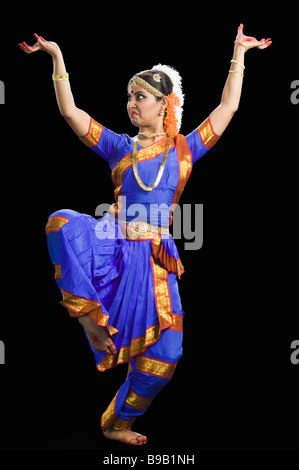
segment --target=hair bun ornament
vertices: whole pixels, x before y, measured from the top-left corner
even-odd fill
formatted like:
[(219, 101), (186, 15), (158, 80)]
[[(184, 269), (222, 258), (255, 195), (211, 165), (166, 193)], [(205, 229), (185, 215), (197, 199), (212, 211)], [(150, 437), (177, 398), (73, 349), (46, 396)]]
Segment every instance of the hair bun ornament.
[[(152, 70), (164, 72), (170, 79), (172, 83), (173, 87), (172, 93), (168, 96), (170, 102), (167, 108), (167, 115), (164, 122), (166, 126), (168, 121), (168, 127), (171, 126), (171, 132), (173, 135), (174, 129), (174, 123), (170, 123), (171, 118), (170, 114), (172, 114), (172, 120), (174, 117), (174, 113), (176, 119), (177, 131), (175, 135), (179, 132), (181, 126), (183, 109), (184, 99), (184, 95), (182, 89), (182, 79), (178, 71), (171, 67), (167, 65), (158, 64), (154, 66), (153, 65)], [(177, 100), (172, 96), (170, 95), (176, 95)], [(175, 136), (170, 135), (171, 138)], [(170, 134), (167, 132), (168, 136)]]

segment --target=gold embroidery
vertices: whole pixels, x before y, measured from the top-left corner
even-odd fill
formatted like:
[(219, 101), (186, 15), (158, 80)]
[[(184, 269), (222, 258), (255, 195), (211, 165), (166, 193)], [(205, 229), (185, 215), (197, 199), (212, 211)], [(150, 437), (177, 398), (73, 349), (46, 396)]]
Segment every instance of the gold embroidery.
[(122, 363), (129, 362), (130, 358), (129, 351), (130, 348), (128, 346), (126, 347), (122, 347), (117, 355), (118, 356), (113, 356), (109, 355), (105, 356), (103, 360), (97, 365), (97, 369), (102, 372), (106, 371), (105, 370), (113, 368)]
[(191, 153), (188, 146), (186, 138), (180, 134), (176, 136), (176, 144), (179, 166), (179, 180), (177, 188), (173, 199), (172, 204), (178, 204), (183, 191), (191, 173), (192, 167), (192, 160)]
[[(131, 84), (131, 88), (134, 89), (137, 83), (138, 84), (140, 85), (152, 94), (158, 97), (162, 97), (163, 95), (164, 94), (151, 85), (146, 81), (139, 76), (134, 76), (129, 83), (129, 87)], [(158, 74), (154, 75), (157, 76)], [(155, 80), (158, 81), (160, 80)]]
[(179, 258), (177, 261), (174, 256), (169, 256), (167, 252), (164, 248), (163, 244), (161, 240), (161, 236), (160, 238), (152, 239), (152, 251), (154, 256), (156, 260), (159, 260), (162, 265), (169, 271), (167, 272), (171, 272), (175, 273), (180, 279), (181, 276), (184, 272), (184, 268)]
[(153, 399), (151, 398), (147, 398), (143, 397), (135, 392), (132, 388), (130, 388), (126, 400), (126, 404), (127, 404), (132, 407), (140, 410), (144, 410), (149, 407)]
[(101, 417), (101, 427), (103, 431), (105, 431), (111, 427), (115, 421), (116, 418), (115, 407), (118, 391), (117, 393), (111, 402), (106, 410)]
[(130, 346), (125, 346), (121, 348), (117, 356), (113, 356), (109, 355), (105, 356), (101, 363), (97, 365), (97, 369), (102, 372), (108, 369), (114, 368), (119, 364), (129, 362), (131, 357), (147, 352), (146, 347), (154, 343), (160, 339), (161, 335), (160, 324), (158, 323), (146, 329), (146, 334), (140, 337), (132, 339)]
[(136, 359), (136, 370), (140, 372), (164, 378), (171, 378), (175, 370), (177, 364), (170, 363), (156, 359), (144, 356), (138, 356)]
[[(137, 163), (149, 160), (154, 158), (163, 153), (165, 149), (165, 145), (167, 138), (167, 136), (150, 146), (143, 148), (139, 150), (136, 159)], [(130, 153), (122, 158), (115, 166), (112, 171), (112, 180), (115, 186), (117, 187), (122, 185), (124, 173), (132, 164), (132, 157), (131, 159), (132, 154)], [(175, 146), (173, 141), (169, 149), (170, 150)]]
[(159, 318), (161, 330), (172, 326), (172, 308), (168, 285), (168, 271), (157, 263), (154, 258), (153, 253), (151, 256), (151, 261), (153, 273), (154, 287), (155, 298), (157, 310)]
[(61, 280), (62, 278), (61, 269), (61, 265), (59, 264), (54, 264), (54, 270), (55, 270), (54, 274), (54, 278), (57, 280)]
[(130, 429), (135, 419), (136, 418), (132, 418), (127, 420), (122, 420), (121, 418), (117, 418), (114, 423), (113, 426), (114, 429), (118, 431), (122, 431), (125, 430)]
[(95, 146), (99, 143), (103, 130), (103, 126), (101, 125), (92, 118), (91, 117), (90, 124), (90, 125), (88, 133), (84, 136), (80, 137), (80, 139), (86, 146), (90, 148)]
[(120, 331), (115, 328), (111, 326), (107, 325), (107, 330), (108, 328), (109, 333), (111, 336), (119, 332)]
[(131, 362), (130, 363), (129, 361), (128, 366), (127, 372), (126, 381), (127, 379), (129, 375), (129, 374), (133, 368)]
[(100, 302), (85, 298), (77, 296), (61, 288), (63, 299), (60, 303), (67, 308), (71, 317), (76, 317), (83, 316), (87, 314), (99, 325), (103, 326), (107, 326), (109, 317), (109, 315), (104, 314), (102, 311)]
[(183, 316), (181, 315), (176, 314), (172, 314), (173, 322), (172, 326), (169, 329), (173, 331), (182, 332), (183, 332)]
[(129, 240), (152, 240), (156, 238), (161, 239), (160, 233), (165, 235), (169, 235), (169, 227), (162, 227), (151, 225), (144, 221), (138, 221), (126, 222), (118, 219), (119, 226), (124, 237)]
[(206, 119), (197, 129), (203, 144), (208, 148), (210, 149), (213, 147), (220, 137), (220, 136), (216, 135), (213, 131), (211, 123), (209, 119)]
[(70, 220), (65, 217), (56, 215), (51, 217), (50, 218), (47, 223), (46, 226), (45, 231), (47, 236), (50, 233), (59, 231), (61, 227), (69, 221)]
[(114, 167), (111, 174), (112, 180), (117, 189), (118, 187), (122, 185), (123, 177), (123, 176), (125, 172), (131, 165), (131, 153), (123, 157)]

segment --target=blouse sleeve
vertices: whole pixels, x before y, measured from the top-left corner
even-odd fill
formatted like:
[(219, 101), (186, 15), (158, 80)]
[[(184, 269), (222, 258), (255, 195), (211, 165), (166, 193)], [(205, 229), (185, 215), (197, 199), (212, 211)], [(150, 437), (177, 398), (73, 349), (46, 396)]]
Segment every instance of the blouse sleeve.
[(194, 163), (198, 160), (204, 155), (213, 147), (220, 137), (220, 136), (216, 134), (213, 130), (212, 125), (208, 117), (201, 125), (187, 136), (186, 137), (188, 145), (192, 155), (192, 163)]
[(125, 149), (130, 143), (127, 135), (123, 134), (117, 134), (100, 124), (91, 117), (90, 122), (89, 129), (86, 135), (79, 137), (82, 142), (94, 152), (101, 157), (109, 162), (110, 167), (113, 167), (119, 156)]

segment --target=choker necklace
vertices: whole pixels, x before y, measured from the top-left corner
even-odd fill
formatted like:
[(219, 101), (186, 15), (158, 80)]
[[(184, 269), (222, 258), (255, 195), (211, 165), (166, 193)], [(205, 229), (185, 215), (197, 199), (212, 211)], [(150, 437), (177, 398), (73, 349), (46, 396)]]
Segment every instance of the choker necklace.
[(134, 139), (133, 151), (131, 156), (132, 162), (133, 171), (138, 184), (143, 190), (148, 191), (152, 191), (159, 183), (162, 177), (164, 170), (170, 146), (173, 139), (169, 137), (168, 138), (165, 147), (163, 159), (158, 172), (155, 182), (150, 186), (146, 186), (142, 181), (139, 175), (137, 167), (136, 158), (138, 151), (137, 153), (137, 148), (138, 140)]
[(142, 135), (148, 137), (152, 137), (163, 136), (167, 134), (165, 132), (159, 133), (142, 132), (141, 132), (139, 132), (138, 135)]

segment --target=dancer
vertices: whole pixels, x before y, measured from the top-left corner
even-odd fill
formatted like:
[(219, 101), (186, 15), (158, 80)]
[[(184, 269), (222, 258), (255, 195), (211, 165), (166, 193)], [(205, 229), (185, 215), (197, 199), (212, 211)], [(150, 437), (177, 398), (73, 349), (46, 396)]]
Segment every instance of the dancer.
[(76, 317), (82, 326), (94, 354), (98, 371), (104, 371), (126, 362), (129, 366), (127, 378), (100, 419), (105, 437), (132, 445), (144, 445), (148, 437), (131, 430), (134, 420), (148, 409), (151, 402), (171, 379), (182, 353), (183, 312), (177, 282), (184, 271), (175, 243), (169, 232), (174, 207), (178, 202), (192, 170), (192, 165), (212, 148), (226, 128), (238, 108), (244, 75), (244, 58), (246, 51), (253, 48), (266, 49), (271, 43), (270, 39), (259, 40), (244, 35), (242, 23), (238, 31), (228, 75), (219, 105), (198, 128), (185, 137), (179, 133), (184, 98), (179, 73), (171, 67), (159, 64), (150, 69), (136, 74), (130, 79), (127, 87), (128, 99), (127, 110), (131, 122), (139, 131), (135, 138), (112, 132), (76, 106), (71, 90), (69, 78), (59, 46), (35, 34), (36, 42), (32, 47), (23, 42), (19, 46), (27, 54), (43, 50), (52, 56), (54, 67), (52, 76), (60, 113), (84, 144), (109, 163), (115, 188), (114, 195), (115, 201), (100, 220), (71, 210), (59, 210), (49, 217), (46, 230), (49, 251), (55, 270), (55, 278), (62, 294), (61, 304), (67, 308), (71, 317)]

